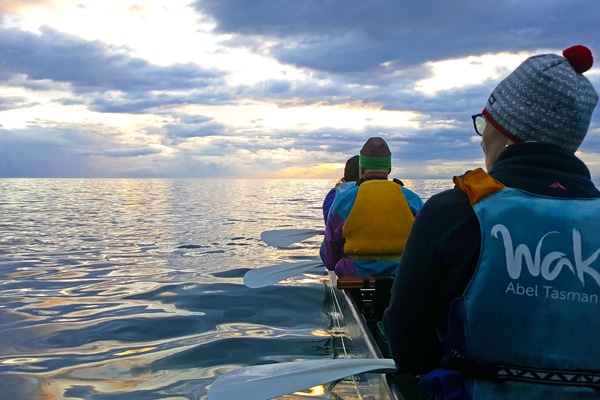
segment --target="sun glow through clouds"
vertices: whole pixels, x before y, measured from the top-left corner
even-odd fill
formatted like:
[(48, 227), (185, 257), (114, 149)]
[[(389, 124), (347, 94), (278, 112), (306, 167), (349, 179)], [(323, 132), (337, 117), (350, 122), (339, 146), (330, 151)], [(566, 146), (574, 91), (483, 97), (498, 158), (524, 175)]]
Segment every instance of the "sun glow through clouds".
[(431, 68), (433, 76), (416, 82), (415, 88), (425, 94), (432, 95), (440, 91), (454, 89), (471, 85), (476, 85), (489, 80), (490, 81), (497, 82), (509, 73), (531, 54), (524, 53), (512, 54), (502, 53), (497, 54), (488, 54), (480, 56), (472, 56), (460, 59), (453, 59), (426, 63), (425, 67)]
[[(50, 143), (63, 156), (58, 164), (49, 151), (44, 165), (62, 164), (61, 176), (70, 169), (81, 175), (100, 158), (105, 161), (90, 172), (96, 177), (97, 169), (122, 176), (122, 169), (145, 176), (158, 176), (169, 168), (169, 176), (237, 176), (244, 175), (339, 178), (341, 169), (330, 167), (358, 150), (369, 136), (384, 136), (410, 154), (411, 164), (401, 171), (419, 176), (458, 175), (482, 157), (478, 142), (470, 137), (468, 116), (481, 108), (486, 92), (531, 54), (560, 53), (560, 48), (544, 49), (539, 39), (525, 45), (516, 36), (544, 32), (547, 27), (519, 27), (505, 34), (517, 41), (481, 43), (470, 20), (457, 20), (461, 28), (451, 32), (459, 38), (444, 52), (428, 49), (416, 40), (397, 51), (397, 38), (408, 39), (407, 33), (386, 19), (351, 21), (341, 12), (333, 25), (319, 24), (302, 13), (333, 12), (321, 4), (294, 12), (258, 3), (246, 10), (226, 8), (219, 1), (159, 0), (66, 0), (34, 1), (0, 0), (0, 47), (6, 51), (0, 70), (0, 134), (0, 160), (3, 148), (20, 148), (19, 162), (4, 170), (4, 175), (22, 174), (23, 164), (38, 172), (41, 158), (30, 159), (28, 148)], [(600, 72), (597, 66), (584, 75), (596, 85)], [(596, 138), (599, 133), (595, 115), (588, 137)], [(585, 147), (586, 160), (597, 159), (595, 150)], [(390, 33), (389, 37), (363, 34), (380, 29)], [(225, 152), (236, 159), (221, 160)], [(600, 163), (587, 161), (597, 171)], [(360, 5), (349, 2), (349, 11)], [(583, 28), (577, 34), (587, 37)]]

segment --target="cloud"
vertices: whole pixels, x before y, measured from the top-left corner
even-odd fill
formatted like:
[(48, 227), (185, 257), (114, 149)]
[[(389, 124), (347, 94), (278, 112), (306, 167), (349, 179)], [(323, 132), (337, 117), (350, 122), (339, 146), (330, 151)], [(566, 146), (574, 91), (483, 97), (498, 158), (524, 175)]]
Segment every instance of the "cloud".
[(380, 75), (382, 63), (391, 63), (398, 68), (419, 65), (428, 62), (498, 51), (529, 51), (536, 49), (560, 47), (582, 42), (589, 46), (598, 47), (600, 38), (594, 32), (600, 21), (600, 14), (591, 11), (598, 7), (594, 0), (576, 0), (572, 2), (536, 0), (519, 2), (513, 0), (483, 1), (468, 0), (450, 1), (428, 0), (416, 1), (377, 0), (366, 2), (359, 0), (304, 1), (298, 2), (289, 1), (275, 2), (264, 0), (254, 1), (249, 8), (244, 0), (203, 0), (193, 3), (198, 10), (214, 18), (218, 32), (245, 36), (254, 36), (278, 42), (272, 49), (272, 53), (279, 61), (317, 70), (342, 73), (371, 71)]
[(217, 83), (222, 74), (217, 71), (204, 70), (193, 64), (179, 64), (166, 67), (155, 66), (145, 60), (127, 55), (127, 49), (110, 46), (98, 41), (88, 41), (47, 28), (36, 34), (8, 28), (0, 28), (0, 51), (4, 56), (0, 66), (0, 78), (6, 81), (15, 75), (25, 74), (29, 80), (36, 81), (49, 80), (53, 82), (68, 83), (76, 93), (116, 91), (129, 92), (140, 92), (183, 89), (196, 89)]
[(196, 116), (194, 119), (190, 118), (184, 118), (176, 123), (166, 124), (164, 127), (167, 133), (167, 137), (173, 139), (198, 137), (217, 136), (227, 135), (227, 128), (221, 124), (215, 123), (212, 119), (199, 116)]
[(29, 102), (27, 98), (14, 96), (6, 97), (0, 96), (0, 112), (2, 111), (14, 109), (31, 107), (33, 104)]
[[(575, 43), (587, 44), (596, 53), (600, 51), (600, 39), (596, 33), (600, 22), (596, 0), (534, 0), (527, 2), (513, 0), (403, 1), (381, 0), (275, 1), (208, 0), (159, 3), (107, 0), (74, 6), (69, 2), (26, 1), (0, 1), (0, 176), (231, 177), (337, 177), (346, 159), (358, 151), (369, 136), (383, 136), (393, 151), (394, 172), (402, 179), (425, 177), (449, 177), (481, 163), (483, 156), (469, 116), (481, 110), (492, 88), (527, 56), (543, 51), (556, 53)], [(600, 114), (597, 109), (580, 152), (600, 174)], [(597, 67), (585, 74), (599, 88), (600, 73)]]

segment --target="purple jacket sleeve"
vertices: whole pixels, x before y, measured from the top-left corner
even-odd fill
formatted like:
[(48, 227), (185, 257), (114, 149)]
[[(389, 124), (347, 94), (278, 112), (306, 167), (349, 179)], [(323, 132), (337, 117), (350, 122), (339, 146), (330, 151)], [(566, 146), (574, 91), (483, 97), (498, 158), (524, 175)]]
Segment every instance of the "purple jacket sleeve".
[(336, 263), (343, 257), (343, 248), (345, 241), (342, 234), (342, 229), (345, 221), (341, 216), (334, 211), (332, 211), (327, 222), (323, 244), (322, 244), (320, 253), (322, 261), (329, 270), (335, 270)]
[(327, 223), (327, 219), (329, 212), (330, 209), (333, 203), (336, 193), (336, 189), (332, 188), (328, 193), (325, 198), (322, 207), (323, 211), (323, 215), (325, 223)]

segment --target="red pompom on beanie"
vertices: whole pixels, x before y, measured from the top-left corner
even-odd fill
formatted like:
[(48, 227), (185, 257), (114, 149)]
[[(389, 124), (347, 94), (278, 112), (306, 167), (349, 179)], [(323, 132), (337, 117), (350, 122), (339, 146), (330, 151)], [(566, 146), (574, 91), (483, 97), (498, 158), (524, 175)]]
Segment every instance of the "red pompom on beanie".
[(587, 71), (592, 67), (593, 63), (593, 57), (590, 49), (582, 45), (575, 45), (564, 50), (562, 54), (566, 58), (577, 73), (581, 74)]

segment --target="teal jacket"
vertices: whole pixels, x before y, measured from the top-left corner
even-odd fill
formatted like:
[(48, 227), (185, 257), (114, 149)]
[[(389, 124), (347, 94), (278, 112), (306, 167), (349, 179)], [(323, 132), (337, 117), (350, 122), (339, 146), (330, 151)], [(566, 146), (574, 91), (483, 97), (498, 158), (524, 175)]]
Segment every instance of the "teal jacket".
[(363, 181), (337, 195), (329, 213), (324, 239), (321, 249), (321, 258), (328, 269), (335, 271), (338, 276), (349, 275), (394, 275), (397, 268), (407, 236), (417, 211), (422, 207), (423, 201), (417, 194), (404, 187), (400, 181), (381, 180)]

